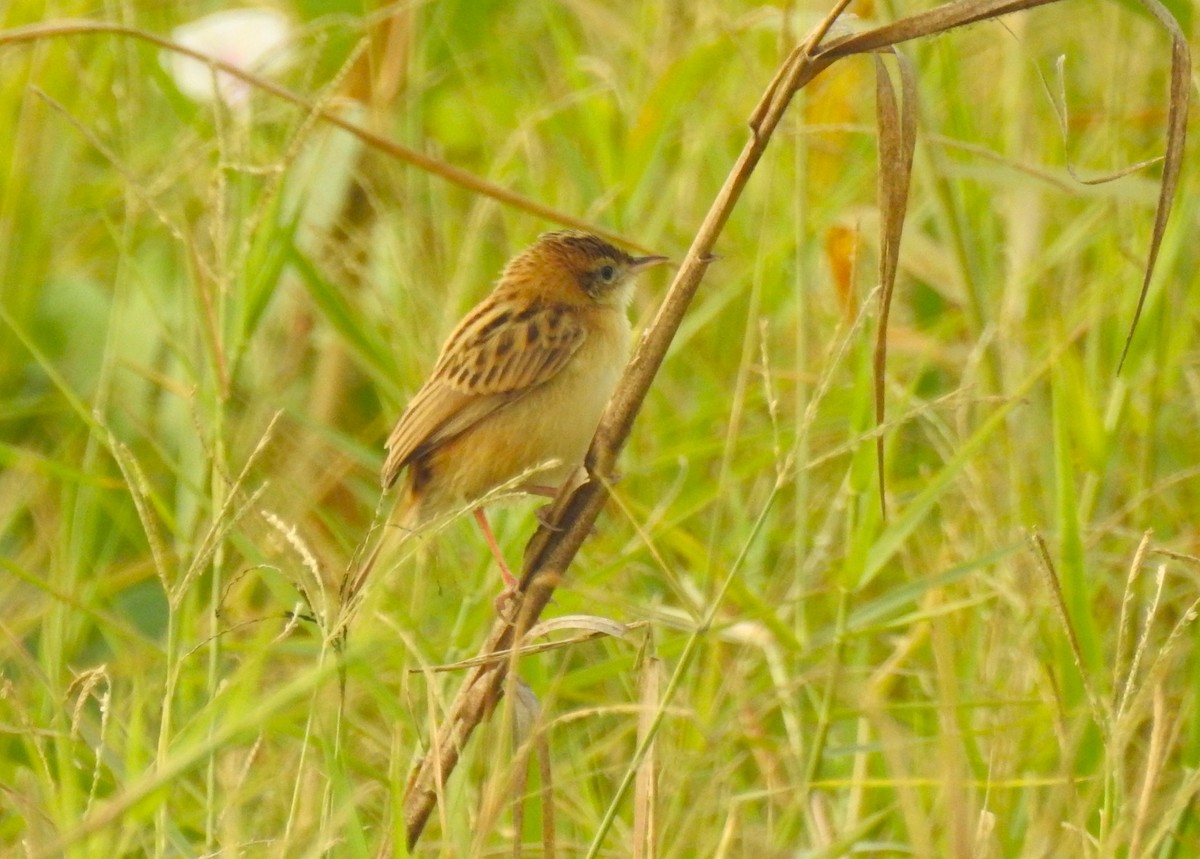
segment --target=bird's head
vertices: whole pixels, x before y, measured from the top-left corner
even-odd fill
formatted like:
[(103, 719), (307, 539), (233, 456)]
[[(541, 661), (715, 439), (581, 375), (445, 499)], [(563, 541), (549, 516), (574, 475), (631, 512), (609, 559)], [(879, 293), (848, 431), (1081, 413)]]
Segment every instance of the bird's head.
[(667, 262), (667, 258), (662, 256), (633, 257), (597, 236), (581, 231), (566, 230), (542, 234), (536, 242), (512, 260), (506, 268), (500, 283), (522, 284), (556, 300), (579, 302), (592, 302), (624, 308), (629, 302), (634, 277), (643, 270)]

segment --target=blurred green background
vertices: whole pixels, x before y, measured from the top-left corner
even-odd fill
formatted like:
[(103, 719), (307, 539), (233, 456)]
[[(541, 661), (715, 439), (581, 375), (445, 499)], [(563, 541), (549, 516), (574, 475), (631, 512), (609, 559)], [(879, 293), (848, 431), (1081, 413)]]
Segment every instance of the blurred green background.
[[(553, 773), (550, 805), (521, 783), (502, 714), (474, 737), (421, 844), (422, 855), (547, 855), (542, 823), (556, 831), (558, 855), (715, 856), (1190, 856), (1199, 853), (1196, 629), (1200, 494), (1197, 175), (1190, 155), (1129, 361), (1116, 372), (1143, 273), (1159, 186), (1157, 165), (1104, 184), (1082, 183), (1163, 152), (1170, 40), (1136, 5), (1066, 2), (903, 47), (920, 84), (920, 135), (889, 340), (886, 522), (879, 513), (871, 371), (878, 271), (874, 78), (869, 59), (839, 63), (798, 96), (720, 240), (714, 263), (633, 431), (614, 498), (549, 611), (643, 622), (623, 639), (569, 645), (523, 661)], [(374, 583), (350, 638), (343, 709), (332, 652), (308, 612), (322, 617), (377, 514), (382, 441), (456, 320), (489, 289), (505, 260), (553, 224), (396, 160), (263, 90), (208, 102), (184, 93), (169, 53), (130, 35), (76, 32), (15, 41), (18, 27), (81, 16), (165, 36), (228, 3), (15, 3), (0, 11), (0, 813), (0, 846), (18, 856), (380, 855), (403, 852), (403, 787), (463, 674), (420, 672), (473, 655), (490, 627), (497, 576), (469, 517), (430, 537)], [(374, 7), (350, 1), (276, 4), (287, 34), (266, 73), (294, 92), (402, 144), (679, 260), (747, 137), (747, 118), (782, 58), (825, 10), (817, 5), (725, 2), (416, 2)], [(640, 793), (618, 799), (611, 829), (601, 824), (635, 749), (640, 715), (664, 711)], [(491, 516), (513, 564), (535, 526), (536, 501), (519, 502)], [(667, 287), (668, 274), (645, 276), (631, 315), (644, 325)], [(854, 5), (858, 28), (927, 7)], [(264, 28), (235, 29), (211, 45), (231, 59)], [(662, 681), (693, 638), (698, 648), (668, 700)], [(1066, 615), (1027, 536), (1044, 535)], [(711, 630), (699, 623), (732, 573)], [(1173, 6), (1195, 44), (1191, 6)]]

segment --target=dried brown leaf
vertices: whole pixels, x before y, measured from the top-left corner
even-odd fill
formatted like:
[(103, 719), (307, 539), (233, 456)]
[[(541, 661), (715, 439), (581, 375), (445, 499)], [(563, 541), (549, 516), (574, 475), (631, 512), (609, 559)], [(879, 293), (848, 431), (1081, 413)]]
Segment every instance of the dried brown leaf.
[[(896, 58), (900, 76), (902, 99), (898, 105), (893, 83), (883, 59), (877, 55), (875, 59), (877, 116), (879, 136), (878, 192), (880, 212), (880, 311), (874, 354), (874, 388), (876, 425), (881, 427), (885, 421), (886, 366), (888, 323), (898, 267), (900, 245), (908, 202), (915, 145), (917, 116), (915, 74), (909, 62), (897, 53)], [(886, 518), (885, 439), (881, 433), (875, 440), (881, 514)]]
[(1172, 37), (1172, 53), (1167, 124), (1167, 139), (1159, 198), (1156, 208), (1155, 220), (1141, 289), (1118, 367), (1118, 373), (1123, 367), (1131, 346), (1135, 330), (1140, 319), (1169, 216), (1172, 209), (1181, 170), (1186, 140), (1186, 126), (1190, 93), (1189, 76), (1191, 67), (1189, 46), (1178, 23), (1158, 0), (1139, 0), (1147, 10)]

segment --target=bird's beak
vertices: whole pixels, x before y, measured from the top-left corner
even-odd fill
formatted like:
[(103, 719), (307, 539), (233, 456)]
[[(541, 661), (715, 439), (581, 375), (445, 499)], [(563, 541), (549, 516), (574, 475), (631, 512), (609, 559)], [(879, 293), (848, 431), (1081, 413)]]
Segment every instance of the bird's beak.
[(630, 274), (635, 274), (658, 265), (670, 262), (669, 257), (661, 256), (645, 256), (633, 258), (629, 268)]

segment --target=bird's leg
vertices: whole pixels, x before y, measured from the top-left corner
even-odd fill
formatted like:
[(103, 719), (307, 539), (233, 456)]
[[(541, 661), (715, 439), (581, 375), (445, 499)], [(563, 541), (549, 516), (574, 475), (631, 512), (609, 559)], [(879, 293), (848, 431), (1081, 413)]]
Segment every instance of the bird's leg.
[(499, 566), (501, 574), (505, 584), (505, 588), (498, 600), (511, 595), (517, 590), (518, 581), (509, 568), (502, 554), (482, 507), (474, 509), (474, 516), (483, 532), (490, 549)]

